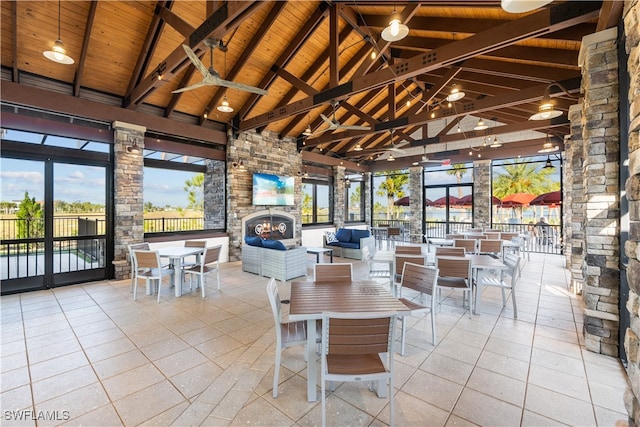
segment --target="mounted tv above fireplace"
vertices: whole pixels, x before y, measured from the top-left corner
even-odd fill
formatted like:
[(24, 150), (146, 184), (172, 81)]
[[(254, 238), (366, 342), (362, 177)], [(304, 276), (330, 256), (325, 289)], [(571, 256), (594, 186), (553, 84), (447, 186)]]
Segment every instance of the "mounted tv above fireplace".
[(294, 205), (295, 183), (294, 177), (281, 176), (269, 174), (257, 173), (253, 173), (253, 205), (277, 206), (278, 205)]

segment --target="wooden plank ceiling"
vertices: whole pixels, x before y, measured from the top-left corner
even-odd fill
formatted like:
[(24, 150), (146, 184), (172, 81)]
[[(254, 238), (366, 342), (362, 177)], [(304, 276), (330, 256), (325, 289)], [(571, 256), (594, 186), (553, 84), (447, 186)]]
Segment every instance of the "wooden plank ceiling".
[[(236, 132), (267, 129), (297, 139), (300, 150), (316, 153), (307, 158), (382, 164), (390, 153), (399, 158), (398, 166), (411, 164), (427, 152), (430, 157), (449, 157), (458, 162), (483, 151), (488, 159), (536, 152), (548, 133), (559, 146), (569, 130), (567, 114), (550, 121), (530, 121), (551, 82), (550, 93), (559, 109), (565, 111), (578, 101), (581, 76), (577, 59), (582, 37), (617, 24), (623, 2), (555, 1), (533, 12), (514, 14), (503, 11), (498, 0), (412, 2), (358, 1), (223, 2), (211, 1), (100, 1), (2, 1), (1, 64), (14, 83), (33, 82), (32, 75), (67, 84), (75, 97), (88, 97), (88, 93), (104, 93), (121, 98), (123, 109), (156, 111), (168, 118), (190, 116), (195, 124), (207, 127), (209, 121), (224, 123)], [(213, 66), (224, 79), (265, 89), (267, 96), (219, 86), (207, 86), (180, 93), (171, 91), (199, 82), (203, 77), (188, 59), (181, 45), (188, 44), (208, 68), (211, 58), (205, 39), (218, 39), (227, 50), (213, 49)], [(380, 36), (395, 8), (410, 30), (406, 38), (389, 44)], [(51, 47), (59, 34), (75, 64), (63, 65), (47, 60), (41, 53)], [(370, 130), (327, 130), (321, 114), (344, 125), (367, 126)], [(454, 85), (467, 94), (463, 99), (450, 104), (445, 100)], [(505, 144), (499, 149), (483, 150), (488, 136), (496, 136)], [(216, 109), (225, 96), (234, 111), (226, 114)], [(490, 126), (481, 132), (472, 129), (480, 118)], [(302, 135), (309, 126), (314, 135)], [(57, 19), (60, 6), (60, 29)]]

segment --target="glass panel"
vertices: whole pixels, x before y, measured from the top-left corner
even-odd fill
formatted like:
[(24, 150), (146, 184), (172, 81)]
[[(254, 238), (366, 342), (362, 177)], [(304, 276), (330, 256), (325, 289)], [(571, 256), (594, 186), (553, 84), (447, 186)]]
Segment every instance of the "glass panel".
[(163, 232), (197, 230), (204, 230), (204, 173), (182, 171), (145, 167), (143, 187), (144, 199), (144, 232)]
[(356, 182), (352, 181), (348, 188), (347, 195), (348, 212), (346, 220), (349, 221), (364, 221), (363, 208), (362, 198), (363, 192), (363, 182)]
[(465, 201), (472, 198), (472, 186), (460, 186), (458, 187), (450, 187), (449, 190), (450, 194), (449, 207), (449, 216), (448, 220), (451, 228), (458, 230), (463, 230), (472, 226), (472, 204)]
[(53, 235), (54, 239), (53, 267), (54, 273), (85, 270), (104, 266), (105, 239), (97, 237), (106, 235), (106, 211), (105, 168), (85, 165), (55, 163), (54, 168), (54, 224)]
[(313, 185), (308, 183), (302, 183), (302, 203), (301, 210), (302, 224), (309, 224), (313, 223)]
[(393, 227), (408, 227), (408, 219), (406, 219), (406, 213), (408, 212), (400, 199), (410, 195), (409, 178), (409, 173), (402, 171), (385, 175), (377, 175), (373, 177), (373, 226), (379, 226), (379, 224), (388, 224)]
[(316, 222), (321, 223), (328, 223), (330, 220), (329, 185), (322, 185), (318, 184), (316, 188), (317, 188), (317, 210), (316, 212), (317, 218)]
[[(44, 267), (43, 241), (44, 237), (44, 163), (33, 161), (2, 158), (0, 162), (0, 192), (1, 196), (0, 209), (0, 237), (2, 241), (0, 252), (3, 266), (0, 270), (0, 280), (43, 275)], [(8, 243), (9, 240), (41, 239), (37, 242), (25, 243), (21, 241), (14, 243)]]
[(431, 237), (444, 238), (448, 232), (446, 224), (446, 206), (444, 202), (446, 195), (446, 187), (438, 187), (436, 188), (425, 188), (425, 233), (427, 237)]

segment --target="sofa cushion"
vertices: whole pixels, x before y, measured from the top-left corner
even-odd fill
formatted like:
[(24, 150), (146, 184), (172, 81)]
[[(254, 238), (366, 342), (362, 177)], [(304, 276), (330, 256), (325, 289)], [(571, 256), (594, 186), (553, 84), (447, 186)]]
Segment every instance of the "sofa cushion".
[(360, 244), (360, 240), (361, 238), (365, 238), (370, 236), (370, 234), (368, 230), (366, 230), (352, 229), (351, 243), (355, 243)]
[(328, 231), (325, 233), (326, 237), (326, 242), (329, 244), (333, 243), (338, 242), (338, 239), (336, 237), (336, 233), (331, 231)]
[(336, 232), (336, 237), (339, 242), (347, 243), (351, 241), (352, 229), (341, 228)]
[(273, 249), (279, 250), (286, 251), (286, 248), (283, 243), (277, 240), (263, 240), (262, 243), (263, 247)]
[(345, 242), (337, 242), (336, 245), (343, 248), (360, 249), (360, 247), (359, 243)]
[(252, 236), (246, 236), (245, 239), (245, 243), (251, 246), (262, 247), (263, 247), (262, 240), (259, 236), (255, 236), (251, 237)]

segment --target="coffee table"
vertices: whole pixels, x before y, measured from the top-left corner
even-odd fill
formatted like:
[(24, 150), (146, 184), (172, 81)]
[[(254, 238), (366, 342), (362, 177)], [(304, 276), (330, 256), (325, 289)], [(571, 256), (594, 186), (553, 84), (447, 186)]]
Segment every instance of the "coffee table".
[(313, 247), (307, 247), (307, 253), (316, 255), (316, 263), (319, 263), (320, 257), (319, 259), (320, 254), (328, 253), (330, 257), (330, 263), (333, 263), (333, 251), (331, 248)]

